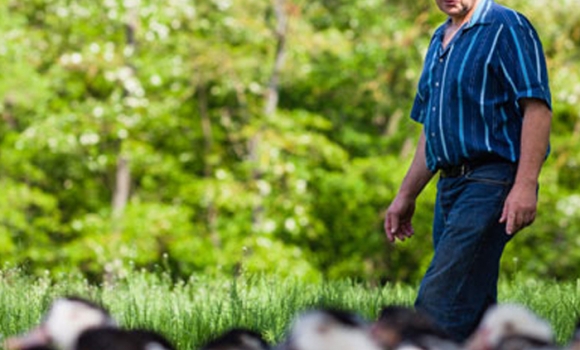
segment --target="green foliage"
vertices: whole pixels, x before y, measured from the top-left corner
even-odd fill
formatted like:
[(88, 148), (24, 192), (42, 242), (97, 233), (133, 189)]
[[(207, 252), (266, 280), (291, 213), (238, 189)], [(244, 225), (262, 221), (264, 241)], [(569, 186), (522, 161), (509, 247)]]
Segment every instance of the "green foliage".
[[(214, 276), (244, 273), (262, 273), (298, 276), (308, 281), (349, 277), (355, 280), (417, 282), (431, 257), (430, 229), (434, 196), (432, 183), (418, 201), (413, 239), (396, 246), (386, 243), (382, 229), (383, 213), (396, 192), (408, 166), (420, 128), (407, 118), (431, 33), (444, 18), (433, 1), (285, 1), (288, 25), (279, 77), (273, 76), (275, 58), (280, 48), (274, 3), (255, 0), (225, 1), (125, 1), (7, 0), (0, 3), (0, 65), (5, 73), (0, 76), (0, 180), (5, 200), (0, 203), (0, 253), (3, 261), (24, 266), (30, 273), (80, 271), (97, 281), (129, 264), (148, 269), (160, 264), (170, 268), (175, 278), (200, 273)], [(580, 87), (580, 11), (563, 0), (558, 7), (547, 1), (506, 0), (506, 4), (520, 10), (536, 24), (547, 55), (553, 93), (554, 118), (551, 155), (542, 174), (539, 211), (536, 223), (516, 237), (505, 255), (503, 272), (571, 279), (580, 273), (580, 244), (574, 233), (580, 229), (579, 200), (576, 191), (579, 179)], [(117, 191), (118, 159), (126, 159), (129, 166), (129, 198), (120, 212), (110, 204)], [(280, 95), (274, 113), (265, 108), (273, 86)]]

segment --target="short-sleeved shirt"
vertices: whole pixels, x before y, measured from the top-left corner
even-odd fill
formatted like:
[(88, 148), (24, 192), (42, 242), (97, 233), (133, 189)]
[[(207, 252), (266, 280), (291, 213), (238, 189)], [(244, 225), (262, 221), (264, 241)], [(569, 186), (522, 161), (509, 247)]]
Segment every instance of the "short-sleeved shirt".
[(543, 100), (551, 110), (551, 97), (545, 59), (541, 43), (535, 30), (528, 20), (518, 12), (497, 4), (492, 0), (481, 0), (470, 19), (457, 33), (444, 49), (442, 44), (446, 26), (450, 23), (450, 19), (435, 31), (426, 55), (424, 66), (411, 114), (412, 119), (423, 124), (426, 141), (426, 155), (428, 168), (433, 171), (437, 169), (483, 158), (493, 155), (515, 162), (519, 159), (523, 112), (519, 103), (520, 98), (533, 98)]

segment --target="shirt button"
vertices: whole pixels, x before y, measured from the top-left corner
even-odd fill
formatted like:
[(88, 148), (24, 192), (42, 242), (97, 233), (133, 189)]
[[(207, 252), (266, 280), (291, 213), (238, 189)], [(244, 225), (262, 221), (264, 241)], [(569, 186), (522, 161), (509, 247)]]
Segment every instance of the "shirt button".
[(435, 85), (437, 87), (439, 87), (439, 82), (436, 82)]
[(439, 61), (441, 64), (443, 62), (443, 58), (440, 58)]
[(433, 112), (436, 111), (436, 107), (432, 107), (432, 110)]
[(441, 157), (437, 157), (437, 160), (440, 161), (443, 159)]
[(434, 138), (436, 135), (433, 131), (431, 134), (431, 138), (432, 136)]

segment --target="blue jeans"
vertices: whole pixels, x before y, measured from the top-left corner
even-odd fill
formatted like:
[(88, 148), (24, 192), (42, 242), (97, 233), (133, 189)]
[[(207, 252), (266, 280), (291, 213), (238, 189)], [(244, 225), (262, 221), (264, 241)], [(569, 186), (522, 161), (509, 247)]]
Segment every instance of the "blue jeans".
[(497, 285), (500, 261), (505, 246), (511, 237), (505, 233), (505, 225), (499, 222), (505, 200), (512, 186), (516, 170), (516, 165), (507, 163), (491, 163), (480, 166), (461, 176), (449, 178), (440, 178), (437, 187), (437, 195), (433, 228), (434, 256), (421, 283), (415, 305), (416, 309), (427, 314), (445, 331), (456, 340), (462, 342), (474, 331), (486, 309), (497, 301)]

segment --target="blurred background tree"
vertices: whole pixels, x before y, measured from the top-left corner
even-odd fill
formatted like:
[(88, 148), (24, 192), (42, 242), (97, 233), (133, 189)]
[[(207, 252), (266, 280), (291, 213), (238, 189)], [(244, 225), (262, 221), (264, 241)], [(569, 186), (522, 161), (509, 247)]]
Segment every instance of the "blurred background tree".
[[(434, 189), (431, 184), (420, 199), (415, 219), (416, 237), (396, 246), (386, 243), (382, 229), (383, 212), (393, 198), (410, 161), (420, 129), (408, 116), (431, 33), (445, 19), (431, 0), (407, 1), (198, 0), (105, 0), (101, 2), (57, 0), (5, 1), (0, 4), (0, 117), (0, 182), (4, 194), (0, 204), (0, 254), (3, 263), (23, 266), (33, 273), (49, 270), (64, 272), (78, 269), (95, 280), (121, 273), (128, 266), (143, 268), (166, 267), (177, 277), (200, 273), (220, 275), (247, 272), (274, 273), (311, 279), (348, 277), (380, 283), (390, 281), (417, 282), (430, 258), (430, 234)], [(509, 247), (503, 263), (504, 272), (574, 280), (580, 273), (580, 196), (576, 188), (580, 177), (580, 9), (567, 0), (547, 1), (504, 0), (500, 2), (520, 10), (536, 25), (547, 55), (553, 93), (554, 114), (552, 153), (542, 173), (539, 213), (535, 224), (518, 235)]]

